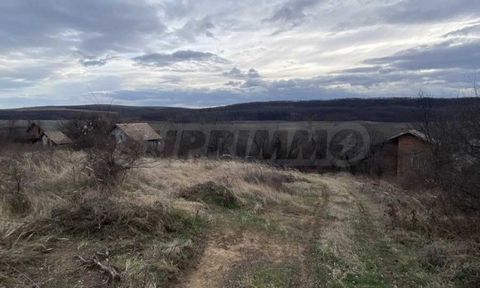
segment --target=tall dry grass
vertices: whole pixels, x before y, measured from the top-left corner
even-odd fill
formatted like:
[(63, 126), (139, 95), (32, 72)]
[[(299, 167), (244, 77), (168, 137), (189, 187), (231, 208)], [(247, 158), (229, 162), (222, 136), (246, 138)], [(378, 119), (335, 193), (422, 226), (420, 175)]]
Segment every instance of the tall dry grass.
[[(198, 210), (206, 211), (208, 207), (201, 197), (194, 197), (190, 201), (182, 196), (182, 192), (203, 187), (208, 191), (220, 191), (235, 198), (244, 209), (258, 209), (291, 201), (299, 193), (309, 193), (302, 189), (302, 182), (307, 180), (297, 172), (277, 169), (265, 165), (232, 161), (196, 160), (139, 159), (132, 169), (113, 186), (108, 198), (102, 197), (94, 174), (89, 168), (87, 155), (82, 151), (59, 150), (22, 150), (16, 149), (0, 152), (0, 160), (15, 161), (22, 176), (21, 191), (29, 204), (24, 214), (12, 213), (9, 202), (0, 196), (0, 285), (20, 287), (35, 285), (40, 281), (59, 281), (60, 288), (69, 279), (88, 279), (92, 281), (104, 281), (96, 277), (103, 274), (90, 272), (93, 257), (97, 257), (107, 266), (125, 269), (120, 287), (155, 287), (159, 283), (173, 279), (193, 262), (192, 257), (199, 254), (203, 219), (197, 219)], [(0, 195), (11, 193), (14, 182), (1, 178), (0, 183)], [(103, 249), (115, 250), (113, 260), (97, 255)], [(58, 268), (49, 275), (36, 273), (40, 266), (44, 269)], [(85, 269), (91, 274), (79, 274), (80, 269)], [(145, 286), (137, 286), (138, 281), (144, 281)], [(56, 267), (59, 260), (65, 269)], [(84, 264), (75, 259), (84, 259)]]
[[(159, 201), (166, 204), (180, 204), (183, 200), (178, 197), (180, 192), (192, 186), (210, 181), (226, 187), (234, 193), (242, 202), (255, 201), (263, 205), (270, 203), (277, 204), (291, 200), (295, 193), (302, 193), (303, 189), (294, 189), (288, 188), (293, 185), (301, 186), (302, 181), (308, 181), (304, 174), (291, 170), (281, 170), (264, 164), (243, 162), (201, 159), (182, 160), (144, 158), (138, 160), (137, 168), (130, 170), (125, 179), (121, 179), (115, 189), (113, 196), (118, 201), (131, 201), (141, 204), (152, 204)], [(22, 183), (22, 190), (32, 207), (23, 217), (9, 213), (3, 202), (0, 206), (0, 214), (4, 227), (16, 223), (27, 222), (33, 219), (50, 216), (52, 209), (70, 202), (80, 202), (84, 199), (93, 198), (96, 192), (94, 186), (90, 185), (93, 177), (86, 164), (86, 156), (83, 152), (66, 150), (9, 150), (0, 154), (0, 159), (6, 159), (14, 155), (25, 174)], [(3, 185), (3, 189), (9, 189)]]
[[(82, 192), (84, 184), (87, 178), (81, 167), (84, 157), (82, 153), (63, 150), (7, 150), (0, 154), (0, 160), (5, 161), (11, 165), (16, 165), (21, 168), (22, 177), (20, 190), (30, 204), (28, 211), (20, 217), (11, 214), (5, 202), (0, 203), (0, 214), (4, 222), (24, 222), (41, 217), (45, 217), (49, 215), (52, 208), (66, 203), (77, 194)], [(6, 177), (2, 177), (0, 193), (4, 195), (12, 192), (12, 185)], [(8, 170), (12, 168), (4, 166), (0, 168), (0, 173), (9, 173)]]
[(270, 203), (275, 204), (291, 201), (295, 193), (302, 193), (303, 189), (289, 189), (293, 185), (301, 185), (302, 181), (308, 181), (303, 174), (293, 170), (281, 170), (264, 164), (243, 162), (201, 159), (179, 160), (160, 159), (155, 161), (144, 161), (145, 165), (132, 171), (127, 178), (122, 189), (131, 197), (148, 202), (160, 201), (167, 202), (182, 202), (178, 197), (179, 193), (192, 186), (209, 182), (213, 182), (226, 187), (234, 193), (242, 202), (255, 201), (262, 205)]

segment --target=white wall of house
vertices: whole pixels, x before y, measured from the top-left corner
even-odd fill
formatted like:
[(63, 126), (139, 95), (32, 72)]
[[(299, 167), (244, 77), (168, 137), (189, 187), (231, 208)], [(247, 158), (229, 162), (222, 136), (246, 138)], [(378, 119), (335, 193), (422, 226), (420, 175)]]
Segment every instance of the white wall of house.
[(41, 139), (41, 142), (43, 146), (49, 146), (51, 145), (51, 141), (49, 139), (46, 135), (43, 135)]
[[(144, 141), (141, 143), (143, 148), (144, 152), (155, 152), (153, 153), (159, 152), (160, 146), (160, 140), (152, 140), (148, 141)], [(115, 128), (111, 133), (111, 134), (114, 138), (117, 144), (125, 143), (129, 139), (128, 137), (121, 129)]]
[(114, 137), (117, 144), (123, 143), (127, 141), (127, 136), (121, 129), (115, 128), (111, 133), (113, 137)]

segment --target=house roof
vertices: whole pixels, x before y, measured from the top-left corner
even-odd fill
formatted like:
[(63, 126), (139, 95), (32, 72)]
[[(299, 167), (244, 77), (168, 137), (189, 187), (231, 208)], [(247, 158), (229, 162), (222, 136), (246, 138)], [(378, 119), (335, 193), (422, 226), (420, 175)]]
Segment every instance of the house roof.
[(405, 131), (404, 131), (389, 138), (385, 141), (390, 141), (406, 135), (410, 135), (417, 138), (421, 139), (422, 141), (429, 142), (429, 141), (425, 134), (417, 130), (413, 129)]
[(124, 123), (122, 124), (116, 124), (116, 128), (120, 129), (122, 131), (130, 138), (136, 141), (142, 141), (159, 140), (162, 138), (161, 137), (149, 124), (145, 123)]
[(65, 134), (60, 131), (45, 131), (43, 134), (48, 137), (49, 140), (55, 144), (59, 145), (70, 144), (72, 143), (71, 139), (66, 136)]

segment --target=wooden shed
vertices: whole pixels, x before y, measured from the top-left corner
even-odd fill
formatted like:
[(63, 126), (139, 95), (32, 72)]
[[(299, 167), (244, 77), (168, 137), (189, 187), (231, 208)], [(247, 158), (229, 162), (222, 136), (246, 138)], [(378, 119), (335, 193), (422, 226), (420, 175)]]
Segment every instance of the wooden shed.
[(41, 137), (41, 142), (43, 146), (59, 146), (72, 144), (72, 143), (71, 139), (66, 136), (65, 134), (60, 131), (44, 131)]
[(389, 138), (378, 147), (375, 152), (376, 156), (381, 162), (381, 167), (383, 174), (401, 176), (411, 173), (415, 173), (416, 169), (420, 168), (422, 164), (428, 159), (429, 147), (429, 141), (423, 133), (417, 130), (408, 130), (400, 133)]
[(159, 147), (161, 139), (161, 137), (149, 124), (145, 123), (124, 123), (120, 124), (117, 124), (111, 133), (115, 139), (117, 144), (125, 143), (129, 141), (134, 141), (142, 145), (145, 152), (158, 152)]

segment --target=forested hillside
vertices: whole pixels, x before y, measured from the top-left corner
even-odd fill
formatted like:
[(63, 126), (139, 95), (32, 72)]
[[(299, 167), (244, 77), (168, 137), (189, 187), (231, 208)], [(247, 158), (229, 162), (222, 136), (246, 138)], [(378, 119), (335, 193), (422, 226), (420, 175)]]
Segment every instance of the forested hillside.
[(427, 99), (411, 98), (391, 98), (389, 99), (349, 99), (305, 101), (294, 101), (256, 102), (209, 108), (194, 109), (170, 107), (141, 107), (109, 105), (65, 106), (27, 108), (20, 109), (0, 110), (0, 119), (7, 120), (15, 119), (32, 120), (59, 120), (75, 118), (97, 113), (112, 113), (125, 120), (158, 121), (189, 122), (253, 121), (366, 121), (389, 122), (414, 122), (422, 119), (424, 111), (425, 101), (436, 113), (448, 115), (448, 111), (463, 106), (467, 106), (475, 100), (471, 98), (446, 99), (431, 98)]

